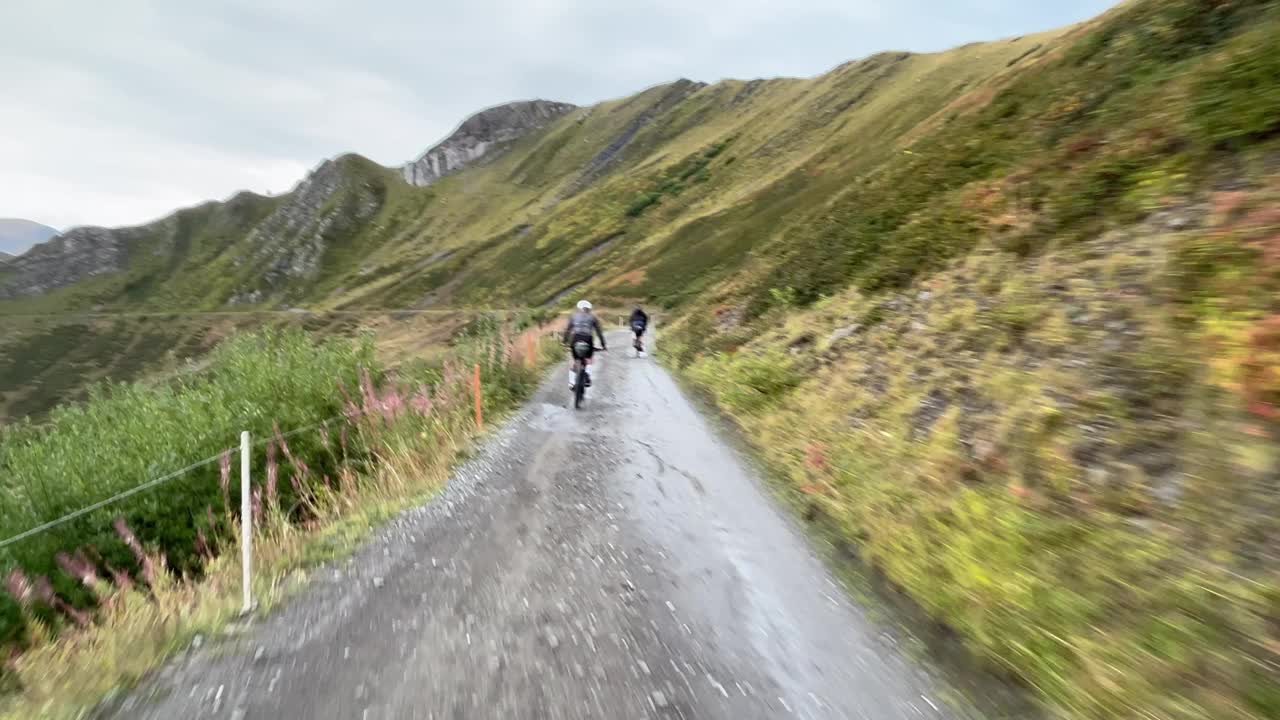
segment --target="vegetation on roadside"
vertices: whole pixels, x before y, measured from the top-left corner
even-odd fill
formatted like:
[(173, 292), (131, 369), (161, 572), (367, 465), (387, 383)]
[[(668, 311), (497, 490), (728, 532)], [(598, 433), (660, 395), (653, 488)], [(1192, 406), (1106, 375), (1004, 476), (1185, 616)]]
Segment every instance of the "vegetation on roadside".
[[(1279, 234), (1274, 48), (1280, 13), (1274, 3), (1170, 0), (1127, 4), (989, 96), (984, 107), (915, 142), (902, 161), (854, 184), (814, 221), (777, 240), (778, 253), (758, 256), (756, 275), (702, 296), (715, 311), (667, 328), (667, 355), (731, 414), (808, 512), (1003, 672), (1026, 683), (1063, 716), (1094, 718), (1259, 718), (1280, 716), (1280, 558), (1273, 481), (1280, 464), (1279, 264), (1273, 246)], [(754, 372), (754, 366), (787, 371), (789, 381)]]
[(56, 410), (45, 425), (7, 428), (0, 447), (1, 536), (5, 538), (205, 458), (214, 458), (167, 483), (0, 550), (0, 562), (8, 592), (0, 596), (2, 643), (17, 652), (2, 672), (9, 696), (0, 698), (5, 717), (70, 717), (112, 688), (131, 682), (197, 633), (210, 633), (234, 614), (238, 592), (234, 550), (237, 544), (239, 499), (237, 437), (246, 428), (255, 437), (253, 510), (261, 531), (255, 584), (269, 603), (280, 597), (284, 575), (346, 550), (371, 524), (438, 485), (459, 450), (475, 435), (474, 368), (480, 368), (482, 405), (491, 422), (518, 404), (536, 386), (545, 349), (537, 325), (521, 333), (490, 319), (473, 325), (442, 361), (405, 364), (391, 374), (379, 365), (369, 341), (317, 340), (295, 329), (239, 336), (214, 351), (205, 370), (161, 384), (105, 387), (84, 404)]

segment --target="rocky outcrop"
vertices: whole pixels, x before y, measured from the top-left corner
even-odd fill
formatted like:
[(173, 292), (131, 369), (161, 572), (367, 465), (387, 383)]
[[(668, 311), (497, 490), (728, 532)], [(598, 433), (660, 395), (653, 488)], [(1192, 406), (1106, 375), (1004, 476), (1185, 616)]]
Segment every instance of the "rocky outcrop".
[(431, 148), (416, 160), (403, 166), (402, 173), (406, 181), (417, 186), (427, 186), (446, 176), (471, 165), (486, 157), (494, 157), (511, 142), (546, 125), (577, 107), (571, 104), (541, 100), (532, 100), (505, 104), (485, 110), (468, 118), (447, 139)]
[[(234, 262), (239, 281), (226, 299), (227, 304), (255, 304), (284, 298), (321, 274), (325, 254), (332, 245), (357, 236), (382, 208), (389, 182), (400, 182), (391, 171), (358, 156), (349, 155), (322, 163), (269, 213), (248, 232), (248, 223), (234, 224), (221, 233), (245, 251)], [(184, 240), (192, 229), (180, 233), (181, 218), (177, 214), (146, 226), (116, 229), (83, 226), (58, 236), (17, 257), (0, 254), (0, 301), (41, 295), (98, 276), (121, 272), (129, 269), (131, 254), (141, 248), (158, 255), (173, 251), (175, 240)], [(404, 180), (423, 187), (447, 175), (497, 155), (511, 143), (575, 109), (571, 104), (537, 100), (512, 103), (485, 110), (465, 120), (451, 136), (402, 169)], [(240, 195), (226, 203), (229, 214), (253, 216), (254, 196)]]
[(357, 156), (345, 156), (323, 163), (298, 185), (286, 201), (251, 232), (245, 243), (251, 251), (236, 264), (248, 268), (251, 274), (243, 287), (228, 300), (230, 305), (260, 303), (294, 281), (312, 279), (318, 274), (325, 251), (334, 239), (354, 233), (381, 209), (384, 194), (376, 179), (365, 171), (378, 172), (371, 162)]
[(90, 277), (117, 272), (125, 267), (128, 245), (132, 239), (147, 232), (146, 228), (111, 229), (95, 227), (84, 227), (71, 230), (35, 247), (5, 264), (6, 275), (0, 279), (0, 301), (35, 296), (65, 287)]

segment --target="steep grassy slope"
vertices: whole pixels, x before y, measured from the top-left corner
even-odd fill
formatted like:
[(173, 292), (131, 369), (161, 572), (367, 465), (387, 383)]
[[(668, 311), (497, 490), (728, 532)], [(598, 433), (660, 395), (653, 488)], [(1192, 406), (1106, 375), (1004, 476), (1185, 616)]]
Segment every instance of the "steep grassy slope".
[(862, 176), (757, 252), (746, 269), (699, 298), (712, 312), (688, 313), (667, 341), (677, 363), (735, 417), (811, 514), (991, 659), (1031, 685), (1071, 717), (1258, 718), (1280, 714), (1280, 552), (1274, 484), (1280, 468), (1280, 266), (1275, 239), (1280, 236), (1280, 65), (1273, 47), (1280, 19), (1275, 3), (1129, 3), (994, 92), (984, 91), (971, 111), (912, 139), (908, 154)]
[[(608, 301), (646, 295), (672, 304), (691, 297), (748, 261), (747, 250), (777, 235), (803, 210), (821, 206), (857, 172), (869, 172), (894, 153), (892, 143), (973, 89), (1035, 62), (1060, 35), (1053, 33), (926, 56), (887, 54), (848, 64), (814, 80), (729, 81), (710, 86), (683, 80), (572, 113), (479, 165), (422, 189), (409, 186), (393, 171), (352, 155), (324, 163), (290, 194), (269, 199), (244, 192), (227, 202), (204, 204), (143, 227), (95, 232), (77, 246), (108, 244), (121, 269), (84, 276), (97, 257), (51, 255), (42, 266), (0, 269), (0, 295), (39, 274), (32, 286), (54, 289), (0, 303), (0, 323), (13, 329), (1, 350), (15, 363), (0, 383), (8, 417), (41, 413), (59, 400), (83, 397), (87, 383), (99, 379), (130, 379), (157, 366), (192, 334), (186, 329), (212, 321), (191, 318), (141, 344), (135, 332), (102, 337), (111, 313), (146, 311), (187, 313), (304, 306), (318, 310), (554, 304), (576, 288)], [(27, 319), (89, 310), (105, 315), (75, 337), (67, 324), (44, 338)], [(823, 177), (805, 166), (846, 155), (838, 171)], [(45, 351), (63, 340), (77, 352), (64, 355)]]
[[(769, 213), (755, 206), (762, 192), (786, 197), (787, 211), (823, 202), (851, 176), (871, 170), (894, 153), (893, 143), (972, 89), (1035, 62), (1057, 33), (965, 48), (934, 56), (886, 54), (845, 65), (815, 80), (729, 81), (710, 86), (684, 81), (656, 87), (629, 98), (575, 111), (493, 159), (424, 189), (408, 186), (393, 172), (353, 155), (325, 163), (292, 193), (275, 199), (249, 195), (184, 211), (128, 235), (126, 268), (31, 299), (0, 304), (0, 312), (163, 307), (214, 309), (228, 305), (339, 304), (351, 307), (542, 301), (606, 268), (619, 296), (648, 293), (676, 298), (664, 285), (708, 276), (698, 268), (654, 283), (627, 283), (654, 259), (692, 251), (682, 237), (723, 212)], [(698, 253), (738, 262), (759, 237), (702, 247)], [(847, 155), (830, 179), (812, 177), (815, 162)], [(594, 263), (574, 263), (586, 252)]]

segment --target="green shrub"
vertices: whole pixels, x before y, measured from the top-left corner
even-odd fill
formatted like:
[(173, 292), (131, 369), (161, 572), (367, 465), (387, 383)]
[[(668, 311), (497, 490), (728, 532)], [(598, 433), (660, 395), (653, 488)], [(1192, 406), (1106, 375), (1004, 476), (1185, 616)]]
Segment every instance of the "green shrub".
[(642, 214), (650, 207), (658, 203), (661, 198), (661, 192), (647, 192), (639, 195), (628, 207), (625, 212), (627, 217), (635, 218)]
[(769, 288), (769, 294), (772, 306), (782, 308), (790, 308), (796, 306), (798, 295), (795, 288), (789, 286), (784, 288)]
[[(174, 572), (198, 577), (209, 554), (232, 539), (240, 502), (236, 445), (243, 429), (257, 442), (252, 457), (257, 506), (279, 511), (282, 521), (308, 520), (315, 515), (315, 503), (349, 472), (362, 474), (396, 433), (447, 432), (450, 423), (472, 423), (471, 380), (475, 367), (480, 367), (485, 414), (492, 418), (528, 396), (540, 380), (539, 358), (525, 356), (538, 345), (510, 335), (506, 324), (488, 314), (469, 324), (446, 362), (413, 364), (391, 378), (379, 368), (369, 341), (315, 340), (299, 330), (269, 331), (233, 338), (213, 352), (206, 370), (159, 385), (136, 384), (97, 388), (87, 403), (57, 409), (44, 426), (21, 425), (4, 430), (0, 440), (0, 541), (207, 458), (226, 457), (227, 476), (218, 461), (200, 465), (171, 481), (0, 550), (0, 576), (19, 569), (29, 578), (48, 578), (56, 594), (76, 607), (90, 607), (97, 596), (77, 579), (60, 571), (59, 554), (74, 558), (82, 551), (99, 571), (136, 569), (136, 555), (117, 534), (114, 521), (122, 518), (148, 551), (162, 553)], [(0, 592), (0, 647), (24, 640), (24, 616), (10, 594)], [(278, 483), (264, 482), (269, 457), (276, 457)], [(349, 417), (371, 418), (380, 433), (369, 433)], [(37, 617), (54, 625), (62, 613), (36, 608)]]
[(652, 206), (659, 203), (664, 196), (676, 197), (686, 190), (689, 182), (702, 183), (710, 179), (709, 164), (717, 157), (736, 139), (731, 137), (714, 144), (705, 150), (687, 157), (661, 174), (651, 190), (639, 194), (623, 213), (628, 217), (633, 218), (638, 217)]
[(1280, 53), (1276, 52), (1274, 36), (1264, 28), (1241, 38), (1200, 73), (1194, 87), (1194, 101), (1190, 108), (1190, 116), (1201, 140), (1216, 145), (1229, 145), (1266, 136), (1280, 130), (1280, 70)]
[[(183, 467), (234, 448), (243, 429), (262, 441), (277, 426), (286, 430), (312, 425), (342, 412), (341, 388), (355, 388), (362, 367), (375, 369), (371, 345), (336, 342), (316, 343), (297, 330), (243, 336), (229, 341), (212, 354), (207, 371), (163, 385), (125, 385), (96, 387), (87, 403), (55, 410), (44, 427), (21, 425), (4, 431), (0, 454), (0, 538), (7, 538)], [(197, 537), (214, 538), (227, 532), (218, 463), (205, 465), (153, 490), (0, 550), (0, 573), (19, 567), (32, 576), (48, 576), (58, 593), (80, 604), (90, 601), (88, 591), (58, 571), (57, 555), (90, 548), (115, 568), (132, 567), (133, 556), (112, 530), (113, 520), (122, 516), (147, 546), (165, 553), (171, 566), (179, 572), (198, 572)], [(297, 438), (293, 452), (320, 473), (333, 471), (314, 434)], [(16, 606), (6, 594), (0, 597), (0, 643), (14, 640), (22, 630)], [(231, 506), (238, 507), (238, 487), (231, 487)]]
[(732, 411), (751, 413), (765, 409), (782, 397), (800, 382), (801, 377), (790, 358), (780, 352), (775, 351), (762, 354), (728, 354), (718, 353), (695, 363), (690, 370), (694, 379), (712, 391), (718, 401)]

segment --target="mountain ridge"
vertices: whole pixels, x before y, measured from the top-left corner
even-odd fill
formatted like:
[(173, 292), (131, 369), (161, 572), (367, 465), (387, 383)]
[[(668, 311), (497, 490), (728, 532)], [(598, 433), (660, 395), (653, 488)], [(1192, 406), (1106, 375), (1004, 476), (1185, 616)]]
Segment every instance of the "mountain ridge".
[[(575, 170), (573, 179), (557, 184), (553, 191), (541, 192), (543, 208), (552, 208), (566, 203), (601, 177), (609, 175), (626, 156), (637, 151), (631, 147), (633, 138), (645, 135), (649, 127), (663, 127), (666, 118), (691, 99), (709, 92), (728, 103), (749, 104), (761, 89), (792, 91), (805, 85), (837, 82), (853, 68), (879, 68), (887, 57), (927, 59), (936, 56), (899, 53), (880, 53), (861, 60), (843, 64), (834, 70), (813, 80), (775, 79), (748, 81), (729, 80), (713, 85), (687, 80), (680, 80), (651, 87), (636, 95), (583, 108), (549, 101), (524, 101), (502, 105), (474, 114), (461, 123), (458, 130), (420, 156), (419, 162), (434, 157), (431, 153), (448, 152), (462, 132), (464, 145), (477, 137), (467, 128), (484, 127), (495, 111), (518, 119), (506, 139), (497, 143), (497, 152), (484, 152), (469, 158), (467, 163), (473, 174), (481, 170), (468, 164), (474, 162), (485, 168), (498, 162), (526, 136), (552, 134), (567, 135), (570, 121), (577, 127), (599, 126), (613, 128), (611, 135), (581, 138), (594, 148)], [(41, 271), (52, 263), (20, 263), (6, 278), (0, 278), (0, 296), (10, 300), (36, 297), (76, 285), (83, 280), (120, 274), (122, 267), (109, 264), (91, 273), (89, 266), (70, 260), (65, 266), (79, 271), (52, 276)], [(253, 305), (262, 302), (301, 302), (312, 290), (306, 288), (290, 293), (272, 295), (269, 291), (283, 268), (277, 266), (273, 271), (241, 281), (232, 291), (201, 299), (199, 306)], [(83, 233), (108, 244), (118, 237), (135, 238), (145, 236), (162, 245), (168, 241), (153, 238), (170, 235), (170, 216), (142, 226), (143, 233), (123, 233), (119, 231)], [(358, 185), (372, 178), (376, 196), (391, 188), (402, 190), (384, 171), (388, 169), (361, 158), (357, 164), (363, 167), (351, 181)], [(512, 179), (518, 184), (535, 184), (547, 177), (534, 166), (539, 159), (535, 156), (520, 162)], [(420, 187), (426, 194), (416, 194), (420, 205), (431, 196), (431, 188), (449, 179), (463, 167), (450, 165), (444, 175), (434, 175), (431, 171), (419, 176)], [(128, 299), (105, 292), (91, 299), (74, 299), (67, 303), (54, 303), (60, 307), (128, 303)], [(273, 198), (274, 202), (286, 204), (299, 193), (305, 191), (309, 180), (318, 171), (313, 171), (290, 192)], [(318, 271), (316, 257), (293, 268), (298, 277), (306, 281)], [(528, 122), (517, 112), (507, 114), (504, 108), (541, 107), (545, 111)], [(419, 298), (406, 301), (412, 306), (439, 301), (439, 292), (426, 291)], [(313, 232), (307, 254), (314, 256), (329, 245)], [(503, 229), (495, 227), (470, 241), (482, 245), (485, 238), (493, 238), (504, 233)], [(14, 275), (35, 272), (39, 277), (20, 286)], [(98, 251), (105, 257), (125, 257), (118, 249), (103, 248)], [(341, 158), (359, 158), (353, 154), (322, 162), (318, 170)], [(378, 201), (371, 197), (365, 211), (374, 211)], [(697, 117), (683, 119), (684, 127), (697, 122)], [(703, 117), (714, 110), (704, 106), (700, 111)], [(410, 174), (411, 163), (401, 169), (401, 174)], [(333, 230), (333, 222), (321, 222), (327, 230)], [(442, 248), (426, 256), (436, 256), (447, 249)], [(828, 110), (828, 114), (841, 112), (838, 106)], [(217, 201), (197, 207), (217, 207)], [(380, 306), (388, 306), (382, 299), (373, 299)], [(540, 150), (545, 153), (556, 148), (543, 146)], [(372, 218), (356, 218), (356, 225)], [(398, 193), (413, 197), (415, 191)], [(614, 126), (619, 119), (625, 119), (625, 123)], [(365, 268), (364, 275), (376, 272)], [(663, 164), (661, 157), (650, 158)], [(857, 102), (856, 96), (844, 102)], [(630, 158), (639, 162), (644, 156)], [(548, 290), (548, 298), (557, 293)], [(357, 304), (371, 300), (354, 300)], [(767, 145), (761, 152), (769, 153)]]
[(443, 140), (429, 148), (416, 159), (402, 166), (401, 170), (406, 181), (417, 186), (425, 187), (448, 175), (470, 166), (495, 151), (501, 152), (501, 146), (540, 128), (562, 115), (577, 109), (573, 104), (539, 99), (526, 101), (515, 101), (499, 104), (474, 113), (463, 121)]
[[(572, 104), (546, 100), (514, 101), (493, 106), (469, 115), (447, 136), (398, 170), (407, 184), (425, 189), (463, 170), (496, 161), (518, 140), (543, 130), (574, 112), (577, 124), (588, 121), (600, 108), (629, 105), (648, 95), (653, 102), (582, 167), (578, 177), (545, 202), (550, 205), (558, 204), (609, 171), (634, 135), (659, 116), (709, 84), (683, 79), (656, 85), (635, 95), (582, 108)], [(262, 196), (241, 190), (229, 201), (208, 201), (141, 225), (113, 228), (90, 226), (70, 229), (73, 242), (43, 251), (36, 260), (16, 263), (0, 281), (0, 300), (17, 300), (41, 296), (96, 277), (114, 275), (125, 269), (118, 263), (129, 254), (114, 246), (120, 241), (169, 234), (176, 215)], [(246, 279), (238, 289), (216, 300), (217, 305), (250, 305), (272, 300), (267, 289), (291, 277), (305, 278), (313, 274), (322, 243), (314, 232), (308, 249), (296, 249), (298, 264), (276, 265), (257, 279)], [(744, 101), (760, 87), (810, 82), (835, 77), (854, 68), (881, 64), (885, 59), (928, 58), (948, 53), (915, 54), (904, 52), (883, 52), (843, 63), (811, 80), (788, 78), (720, 81), (718, 87), (739, 86), (743, 89), (736, 101)], [(270, 198), (281, 203), (306, 190), (318, 172), (346, 158), (355, 158), (365, 167), (392, 170), (349, 152), (323, 161), (287, 193)], [(951, 53), (983, 45), (974, 42)], [(69, 253), (62, 263), (56, 260), (59, 252)], [(378, 169), (379, 182), (385, 184), (388, 178)], [(95, 267), (91, 259), (96, 255), (104, 264)], [(18, 276), (33, 274), (25, 283)], [(99, 297), (91, 305), (101, 305)], [(254, 239), (263, 239), (261, 231)]]

